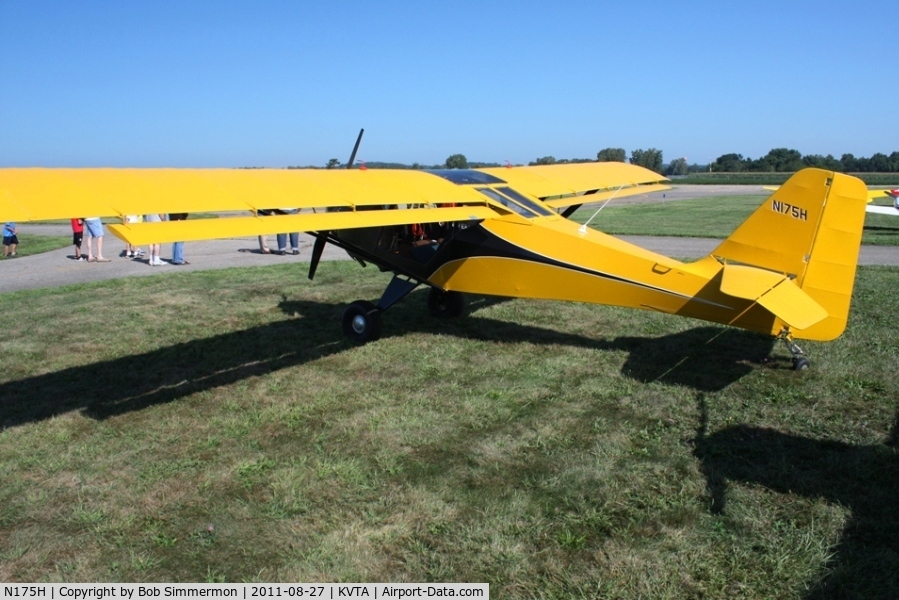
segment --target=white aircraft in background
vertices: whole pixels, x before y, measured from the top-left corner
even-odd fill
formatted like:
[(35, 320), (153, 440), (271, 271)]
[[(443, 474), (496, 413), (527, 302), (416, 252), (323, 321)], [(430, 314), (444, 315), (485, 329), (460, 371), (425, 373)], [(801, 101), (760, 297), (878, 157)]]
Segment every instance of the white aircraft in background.
[[(895, 216), (899, 216), (899, 188), (887, 190), (869, 190), (869, 204), (866, 208), (866, 212), (878, 214), (883, 214)], [(885, 195), (893, 199), (893, 206), (881, 206), (870, 204), (872, 200), (881, 198)]]

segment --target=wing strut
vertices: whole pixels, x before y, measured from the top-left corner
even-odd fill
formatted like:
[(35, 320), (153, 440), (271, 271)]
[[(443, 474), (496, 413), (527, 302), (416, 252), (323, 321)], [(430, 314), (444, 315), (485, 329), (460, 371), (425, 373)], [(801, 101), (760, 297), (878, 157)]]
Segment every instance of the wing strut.
[(313, 248), (310, 260), (310, 265), (308, 277), (309, 280), (313, 280), (317, 267), (323, 253), (327, 241), (325, 233), (317, 233)]
[[(308, 279), (313, 280), (319, 262), (323, 254), (324, 248), (327, 242), (327, 233), (320, 233), (315, 234), (316, 238), (313, 248), (310, 264)], [(347, 169), (352, 169), (364, 132), (364, 128), (361, 128), (347, 164)]]

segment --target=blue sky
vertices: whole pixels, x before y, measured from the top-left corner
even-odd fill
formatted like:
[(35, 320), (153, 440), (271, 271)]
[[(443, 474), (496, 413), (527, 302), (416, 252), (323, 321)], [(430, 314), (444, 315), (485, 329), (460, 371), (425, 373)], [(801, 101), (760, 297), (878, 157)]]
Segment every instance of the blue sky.
[(775, 147), (792, 147), (803, 153), (868, 155), (899, 150), (896, 47), (892, 32), (899, 23), (897, 0), (710, 2), (701, 1), (443, 2), (164, 1), (140, 2), (0, 0), (0, 166), (74, 166), (201, 167), (323, 165), (332, 157), (345, 162), (360, 127), (367, 129), (358, 157), (364, 160), (435, 164), (458, 152), (475, 161), (524, 163), (549, 154), (559, 158), (594, 157), (602, 147), (661, 148), (666, 161), (679, 157), (703, 164), (729, 151), (757, 158)]

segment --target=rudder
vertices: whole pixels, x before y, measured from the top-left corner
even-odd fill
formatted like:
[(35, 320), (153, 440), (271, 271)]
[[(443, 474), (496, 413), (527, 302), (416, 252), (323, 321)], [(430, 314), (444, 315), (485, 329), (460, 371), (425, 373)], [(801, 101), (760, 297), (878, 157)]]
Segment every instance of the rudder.
[(795, 174), (771, 196), (711, 254), (726, 263), (738, 263), (787, 275), (804, 292), (827, 311), (827, 317), (805, 329), (790, 332), (798, 339), (830, 340), (840, 336), (846, 326), (853, 287), (867, 200), (867, 190), (863, 182), (856, 178), (842, 174), (818, 169), (805, 169)]

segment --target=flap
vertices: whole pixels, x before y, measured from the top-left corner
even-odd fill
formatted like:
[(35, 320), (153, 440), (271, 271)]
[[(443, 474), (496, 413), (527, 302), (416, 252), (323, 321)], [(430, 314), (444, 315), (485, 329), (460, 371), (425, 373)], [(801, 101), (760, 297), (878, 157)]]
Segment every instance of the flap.
[(251, 217), (228, 217), (147, 223), (111, 224), (106, 226), (115, 235), (128, 243), (139, 245), (261, 235), (268, 235), (287, 232), (322, 231), (394, 225), (479, 220), (497, 216), (497, 211), (483, 205), (477, 206), (406, 209), (393, 209), (306, 213), (287, 215)]

